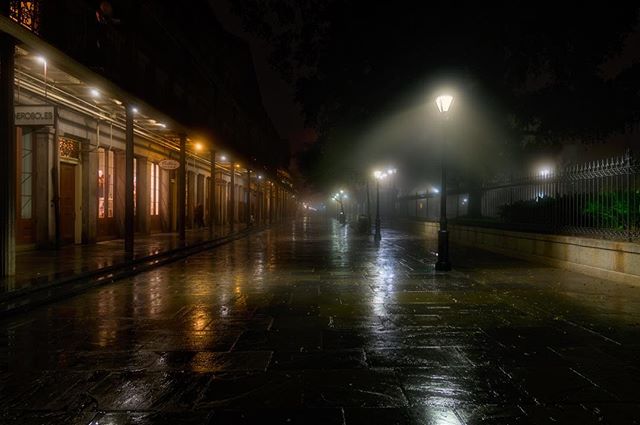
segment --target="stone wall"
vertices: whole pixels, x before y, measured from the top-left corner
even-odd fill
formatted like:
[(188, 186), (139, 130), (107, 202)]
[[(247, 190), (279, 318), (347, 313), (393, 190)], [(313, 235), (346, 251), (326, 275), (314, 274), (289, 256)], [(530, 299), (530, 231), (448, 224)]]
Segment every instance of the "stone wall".
[[(458, 225), (449, 225), (451, 243), (475, 247), (510, 256), (543, 263), (586, 274), (599, 278), (640, 285), (640, 243), (612, 241), (582, 237), (537, 234)], [(437, 238), (438, 224), (431, 222), (413, 222), (428, 237)]]

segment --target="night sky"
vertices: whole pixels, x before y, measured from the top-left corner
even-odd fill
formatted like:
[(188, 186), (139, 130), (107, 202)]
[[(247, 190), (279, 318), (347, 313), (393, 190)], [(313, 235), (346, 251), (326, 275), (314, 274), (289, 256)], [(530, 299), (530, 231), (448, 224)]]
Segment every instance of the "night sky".
[(305, 131), (304, 122), (301, 110), (294, 100), (294, 89), (284, 81), (275, 69), (269, 64), (269, 55), (272, 49), (267, 42), (243, 30), (240, 18), (229, 10), (229, 4), (227, 0), (209, 0), (213, 10), (225, 29), (245, 40), (249, 43), (253, 56), (255, 68), (263, 98), (264, 105), (280, 136), (290, 142), (293, 154), (301, 150), (306, 142), (313, 140), (313, 131)]
[[(353, 181), (379, 162), (405, 164), (403, 176), (417, 184), (430, 180), (438, 131), (423, 111), (432, 90), (439, 85), (455, 86), (459, 93), (459, 114), (452, 137), (460, 141), (453, 159), (468, 170), (475, 167), (478, 174), (494, 173), (476, 163), (492, 161), (500, 168), (559, 157), (563, 163), (621, 151), (633, 144), (638, 113), (640, 41), (637, 6), (627, 5), (603, 10), (596, 6), (547, 10), (542, 6), (487, 6), (470, 3), (463, 8), (450, 5), (367, 5), (359, 2), (313, 1), (282, 1), (278, 2), (209, 0), (223, 26), (250, 43), (265, 106), (280, 135), (289, 141), (294, 155), (293, 168), (299, 168), (313, 187), (331, 187), (339, 179)], [(482, 156), (491, 151), (493, 158)]]

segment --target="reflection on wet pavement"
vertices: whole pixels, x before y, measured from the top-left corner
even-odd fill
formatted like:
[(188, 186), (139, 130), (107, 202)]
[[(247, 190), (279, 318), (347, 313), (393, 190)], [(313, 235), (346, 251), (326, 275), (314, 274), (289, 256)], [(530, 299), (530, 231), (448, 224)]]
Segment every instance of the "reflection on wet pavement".
[[(124, 250), (124, 242), (120, 238), (86, 245), (64, 245), (58, 249), (42, 250), (44, 249), (22, 251), (17, 253), (16, 264), (16, 276), (8, 277), (0, 277), (0, 297), (19, 291), (26, 291), (72, 279), (98, 270), (120, 265), (131, 260)], [(188, 246), (193, 246), (210, 240), (209, 233), (208, 229), (187, 229), (185, 241), (181, 241), (176, 233), (156, 233), (150, 236), (136, 235), (133, 258), (137, 260)], [(231, 235), (231, 229), (227, 226), (217, 226), (215, 230), (215, 237), (219, 238)]]
[(476, 251), (454, 249), (457, 271), (444, 276), (433, 274), (432, 243), (399, 231), (387, 231), (380, 247), (336, 223), (302, 219), (283, 227), (247, 237), (216, 249), (3, 321), (0, 325), (0, 423), (21, 424), (61, 423), (140, 424), (152, 423), (415, 424), (498, 424), (595, 423), (630, 424), (640, 422), (640, 361), (640, 289)]

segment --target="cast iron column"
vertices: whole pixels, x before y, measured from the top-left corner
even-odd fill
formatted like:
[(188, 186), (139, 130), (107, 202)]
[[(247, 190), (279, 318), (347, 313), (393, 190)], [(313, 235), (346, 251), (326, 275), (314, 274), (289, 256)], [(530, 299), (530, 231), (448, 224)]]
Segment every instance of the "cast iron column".
[(273, 223), (273, 182), (269, 182), (269, 224)]
[(246, 225), (247, 227), (251, 226), (251, 170), (247, 168), (247, 200), (245, 216), (246, 216)]
[(16, 199), (16, 147), (14, 117), (14, 40), (7, 34), (0, 34), (0, 157), (2, 161), (0, 168), (0, 276), (9, 276), (15, 274), (15, 221)]
[(376, 179), (376, 210), (375, 229), (374, 241), (379, 242), (381, 239), (381, 232), (380, 209), (380, 202), (379, 183), (380, 179)]
[(134, 169), (134, 136), (133, 119), (134, 113), (131, 107), (127, 105), (126, 110), (126, 118), (125, 139), (126, 143), (125, 156), (125, 241), (125, 252), (129, 255), (133, 254), (134, 250)]
[(211, 148), (210, 155), (210, 170), (211, 178), (210, 176), (209, 199), (209, 222), (210, 238), (215, 237), (216, 213), (216, 204), (215, 200), (216, 186), (215, 165), (216, 157), (216, 151)]
[(447, 183), (446, 164), (447, 160), (446, 149), (446, 141), (443, 133), (442, 154), (442, 163), (441, 167), (442, 171), (441, 182), (440, 227), (438, 234), (438, 259), (435, 266), (436, 270), (441, 271), (447, 271), (451, 270), (451, 265), (449, 257), (449, 236), (447, 226)]
[(367, 205), (366, 203), (367, 211), (367, 234), (370, 234), (371, 228), (371, 217), (370, 198), (370, 194), (369, 179), (367, 179), (366, 184), (366, 199)]
[(229, 212), (230, 220), (230, 227), (232, 233), (235, 228), (235, 220), (236, 202), (235, 191), (236, 193), (235, 182), (235, 164), (231, 163), (231, 178), (230, 185), (231, 183), (230, 198)]
[(186, 217), (185, 213), (186, 205), (186, 201), (185, 197), (186, 193), (186, 135), (182, 134), (180, 137), (180, 157), (179, 155), (180, 164), (178, 171), (178, 175), (177, 202), (178, 210), (177, 223), (180, 241), (184, 241), (186, 237), (185, 229), (186, 223)]

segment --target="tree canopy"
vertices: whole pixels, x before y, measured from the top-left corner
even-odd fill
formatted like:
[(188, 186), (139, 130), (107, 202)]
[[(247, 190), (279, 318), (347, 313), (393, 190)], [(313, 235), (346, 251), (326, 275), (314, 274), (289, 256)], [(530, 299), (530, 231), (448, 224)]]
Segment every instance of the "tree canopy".
[(245, 28), (268, 41), (273, 48), (271, 59), (273, 66), (293, 85), (307, 123), (319, 133), (319, 141), (310, 148), (302, 162), (312, 179), (319, 182), (330, 173), (331, 167), (348, 167), (345, 152), (355, 147), (355, 136), (389, 114), (417, 103), (434, 81), (454, 81), (458, 88), (476, 99), (475, 105), (486, 113), (501, 131), (501, 137), (514, 145), (558, 143), (563, 140), (594, 140), (635, 121), (639, 113), (640, 66), (636, 64), (619, 69), (609, 69), (606, 64), (623, 50), (625, 38), (638, 27), (638, 6), (631, 2), (605, 8), (593, 1), (565, 7), (556, 3), (551, 7), (529, 2), (374, 2), (335, 0), (235, 0), (231, 8), (242, 18)]

